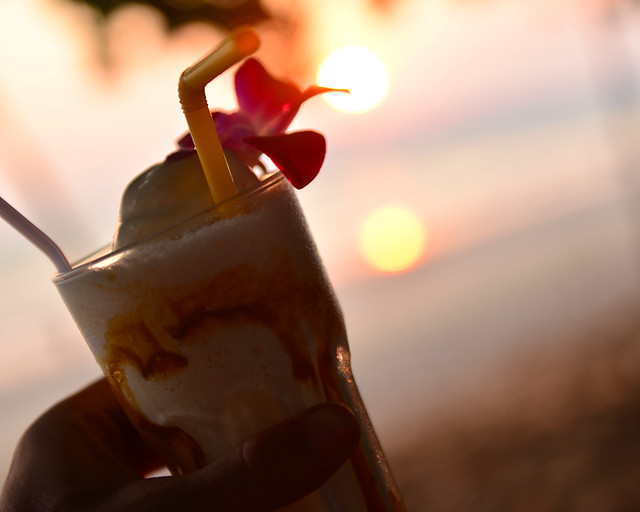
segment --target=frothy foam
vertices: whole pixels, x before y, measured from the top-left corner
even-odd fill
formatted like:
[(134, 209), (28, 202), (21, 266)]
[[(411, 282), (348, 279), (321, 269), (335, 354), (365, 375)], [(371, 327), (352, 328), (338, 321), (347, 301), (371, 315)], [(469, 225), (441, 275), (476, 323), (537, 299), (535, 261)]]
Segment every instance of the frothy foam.
[[(214, 205), (197, 153), (190, 151), (182, 151), (169, 156), (165, 161), (157, 164), (148, 169), (130, 183), (122, 196), (118, 227), (114, 236), (113, 247), (117, 249), (127, 246), (178, 224), (213, 207)], [(258, 177), (231, 151), (224, 152), (237, 189), (242, 192), (254, 187), (259, 183)]]
[[(332, 345), (346, 343), (341, 315), (290, 187), (280, 176), (273, 176), (263, 187), (260, 198), (247, 195), (238, 214), (229, 219), (206, 215), (150, 241), (113, 254), (107, 264), (99, 263), (62, 279), (57, 285), (103, 369), (123, 388), (131, 406), (141, 418), (161, 427), (177, 426), (200, 446), (209, 462), (242, 439), (313, 404), (327, 399), (319, 378), (321, 357), (327, 357)], [(256, 419), (246, 425), (250, 410)]]

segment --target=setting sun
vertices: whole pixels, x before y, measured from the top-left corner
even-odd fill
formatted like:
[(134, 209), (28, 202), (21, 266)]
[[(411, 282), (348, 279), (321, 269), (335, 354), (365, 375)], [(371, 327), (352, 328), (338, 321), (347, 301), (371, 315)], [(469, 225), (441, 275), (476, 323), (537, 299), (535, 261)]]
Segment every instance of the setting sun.
[(317, 79), (318, 85), (336, 88), (349, 89), (351, 94), (341, 93), (329, 93), (322, 96), (332, 106), (338, 110), (345, 112), (356, 113), (364, 112), (372, 109), (382, 102), (388, 93), (389, 79), (385, 64), (374, 52), (362, 47), (349, 46), (339, 49), (328, 56), (318, 70)]
[(385, 272), (402, 272), (415, 266), (421, 259), (424, 253), (426, 244), (426, 234), (421, 222), (415, 214), (405, 208), (395, 207), (385, 207), (372, 212), (366, 219), (362, 226), (360, 234), (360, 247), (364, 257), (373, 268)]

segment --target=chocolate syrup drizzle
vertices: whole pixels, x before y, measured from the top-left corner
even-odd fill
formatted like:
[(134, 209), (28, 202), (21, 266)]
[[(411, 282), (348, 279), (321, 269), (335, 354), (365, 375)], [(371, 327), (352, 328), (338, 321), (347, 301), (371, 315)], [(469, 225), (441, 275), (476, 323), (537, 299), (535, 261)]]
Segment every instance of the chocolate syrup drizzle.
[(102, 365), (127, 413), (148, 443), (165, 462), (173, 473), (181, 474), (197, 470), (207, 464), (203, 451), (197, 442), (178, 427), (157, 425), (148, 420), (138, 406), (126, 378), (124, 366), (132, 367), (146, 380), (162, 380), (185, 371), (190, 363), (181, 352), (181, 346), (209, 342), (196, 331), (212, 321), (240, 326), (249, 322), (265, 325), (274, 332), (283, 350), (288, 354), (294, 378), (317, 389), (320, 397), (344, 402), (356, 412), (361, 420), (362, 440), (351, 461), (368, 510), (372, 512), (405, 511), (404, 505), (390, 474), (374, 474), (371, 468), (379, 468), (384, 455), (373, 430), (351, 373), (349, 350), (342, 313), (315, 251), (307, 252), (308, 262), (293, 261), (287, 253), (282, 254), (274, 267), (263, 270), (247, 265), (240, 265), (214, 275), (203, 281), (177, 287), (155, 287), (146, 283), (145, 298), (137, 309), (112, 317), (106, 334), (106, 351)]

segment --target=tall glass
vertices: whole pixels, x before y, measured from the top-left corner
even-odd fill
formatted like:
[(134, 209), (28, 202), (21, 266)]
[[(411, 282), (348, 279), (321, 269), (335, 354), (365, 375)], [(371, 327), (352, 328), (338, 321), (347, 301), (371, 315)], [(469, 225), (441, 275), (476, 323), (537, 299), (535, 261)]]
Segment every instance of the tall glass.
[(351, 373), (350, 355), (341, 311), (316, 250), (292, 187), (278, 172), (254, 188), (176, 226), (134, 244), (93, 259), (55, 277), (54, 283), (135, 427), (175, 474), (190, 472), (206, 465), (251, 435), (322, 401), (339, 400), (353, 408), (361, 424), (362, 438), (355, 455), (319, 490), (286, 510), (323, 511), (376, 511), (405, 510)]

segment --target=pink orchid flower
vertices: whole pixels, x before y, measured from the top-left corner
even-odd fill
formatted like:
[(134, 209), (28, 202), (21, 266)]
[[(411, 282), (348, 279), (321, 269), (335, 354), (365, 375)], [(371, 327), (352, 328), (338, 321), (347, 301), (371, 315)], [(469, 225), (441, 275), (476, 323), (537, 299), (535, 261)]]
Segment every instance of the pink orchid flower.
[[(345, 90), (315, 86), (311, 86), (303, 91), (291, 82), (284, 82), (274, 78), (269, 74), (259, 61), (252, 58), (246, 60), (237, 71), (235, 77), (235, 87), (239, 110), (231, 113), (213, 112), (212, 115), (223, 147), (232, 150), (250, 167), (259, 165), (259, 156), (264, 153), (296, 188), (302, 188), (308, 184), (317, 176), (325, 157), (326, 145), (324, 137), (319, 133), (309, 130), (285, 133), (303, 102), (319, 94), (332, 91), (349, 92)], [(181, 150), (191, 150), (195, 147), (191, 137), (188, 133), (178, 143)]]

